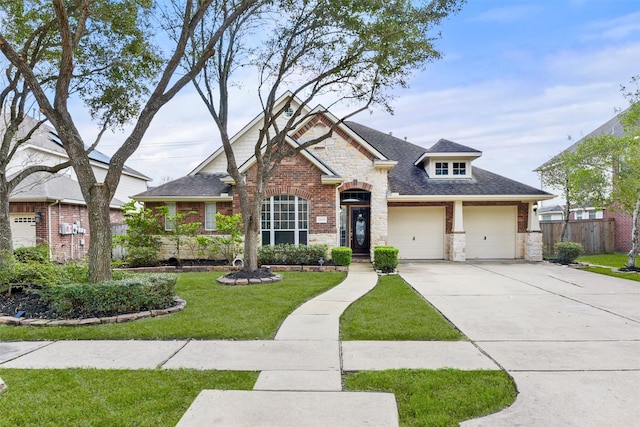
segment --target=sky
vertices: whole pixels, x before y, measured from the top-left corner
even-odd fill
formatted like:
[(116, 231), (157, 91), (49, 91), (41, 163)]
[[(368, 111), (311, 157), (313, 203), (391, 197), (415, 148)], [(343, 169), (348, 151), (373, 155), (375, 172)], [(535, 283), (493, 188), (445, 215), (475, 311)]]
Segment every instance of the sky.
[[(461, 12), (446, 19), (438, 28), (442, 36), (435, 43), (443, 58), (428, 64), (411, 79), (409, 88), (394, 91), (393, 115), (379, 109), (361, 113), (352, 120), (428, 148), (443, 138), (481, 150), (483, 154), (474, 165), (538, 188), (541, 184), (534, 169), (614, 116), (617, 110), (626, 108), (628, 104), (620, 89), (635, 75), (640, 75), (640, 0), (469, 0)], [(164, 107), (154, 120), (140, 147), (126, 164), (154, 179), (152, 186), (184, 176), (220, 146), (217, 129), (197, 95), (191, 88), (186, 88)], [(253, 105), (254, 94), (247, 88), (245, 104), (234, 107), (230, 124), (232, 133), (239, 130), (260, 112), (258, 104)], [(111, 155), (125, 135), (117, 133), (105, 136), (98, 150)], [(88, 122), (80, 127), (87, 141), (95, 130)]]

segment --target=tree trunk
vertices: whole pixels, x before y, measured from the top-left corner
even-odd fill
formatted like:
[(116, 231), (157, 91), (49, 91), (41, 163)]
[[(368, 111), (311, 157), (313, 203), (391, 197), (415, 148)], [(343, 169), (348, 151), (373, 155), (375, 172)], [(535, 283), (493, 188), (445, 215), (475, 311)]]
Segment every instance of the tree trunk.
[(245, 229), (244, 248), (244, 269), (250, 271), (255, 271), (258, 267), (258, 259), (257, 255), (259, 238), (260, 228), (259, 220), (261, 212), (255, 212), (256, 204), (252, 204), (252, 211), (246, 223)]
[(9, 200), (9, 192), (5, 185), (0, 184), (0, 205), (1, 203), (0, 212), (0, 254), (5, 252), (9, 253), (13, 253), (12, 236), (10, 219)]
[(564, 242), (567, 241), (567, 236), (569, 225), (570, 215), (570, 211), (569, 204), (568, 201), (564, 212), (564, 220), (562, 229), (560, 237), (560, 242)]
[(628, 260), (627, 265), (630, 267), (636, 267), (636, 258), (638, 254), (638, 236), (639, 232), (638, 227), (638, 223), (640, 211), (640, 196), (636, 201), (636, 202), (632, 216), (632, 245), (631, 249), (628, 254)]
[(112, 237), (110, 219), (110, 194), (107, 186), (102, 183), (97, 183), (93, 185), (87, 205), (89, 212), (89, 223), (90, 239), (88, 255), (89, 263), (89, 283), (96, 283), (112, 280), (111, 260)]

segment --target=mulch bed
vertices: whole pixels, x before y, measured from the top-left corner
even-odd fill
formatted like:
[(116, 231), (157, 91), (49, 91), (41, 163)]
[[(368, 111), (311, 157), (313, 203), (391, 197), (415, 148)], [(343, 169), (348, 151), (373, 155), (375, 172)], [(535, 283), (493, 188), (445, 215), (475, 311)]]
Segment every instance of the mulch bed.
[[(20, 318), (25, 319), (41, 319), (50, 320), (73, 319), (84, 319), (110, 317), (126, 314), (136, 313), (141, 310), (123, 312), (107, 311), (85, 312), (87, 311), (74, 311), (64, 316), (62, 316), (53, 309), (49, 303), (42, 299), (40, 295), (33, 290), (22, 288), (14, 288), (9, 296), (4, 293), (0, 295), (0, 316), (7, 316), (14, 317), (18, 313), (22, 311), (24, 312)], [(169, 308), (179, 304), (174, 301), (170, 306), (165, 308)]]

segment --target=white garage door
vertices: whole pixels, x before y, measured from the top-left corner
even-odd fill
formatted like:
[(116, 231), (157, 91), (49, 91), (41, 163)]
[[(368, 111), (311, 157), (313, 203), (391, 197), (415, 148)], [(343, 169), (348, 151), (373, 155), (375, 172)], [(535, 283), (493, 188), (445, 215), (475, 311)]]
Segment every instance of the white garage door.
[(11, 214), (10, 216), (12, 237), (13, 237), (13, 244), (14, 248), (25, 247), (31, 247), (36, 246), (36, 226), (34, 214)]
[(466, 233), (466, 259), (515, 259), (517, 224), (517, 207), (513, 206), (469, 206), (463, 208), (464, 229)]
[(399, 249), (399, 259), (444, 259), (445, 213), (445, 207), (391, 207), (388, 213), (388, 244)]

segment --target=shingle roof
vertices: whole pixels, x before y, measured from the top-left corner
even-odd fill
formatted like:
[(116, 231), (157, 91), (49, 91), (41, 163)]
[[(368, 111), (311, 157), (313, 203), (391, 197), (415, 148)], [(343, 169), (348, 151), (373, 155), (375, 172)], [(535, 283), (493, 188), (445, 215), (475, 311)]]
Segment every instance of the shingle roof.
[[(535, 195), (549, 195), (549, 193), (474, 166), (472, 168), (472, 179), (437, 179), (429, 178), (424, 169), (413, 163), (429, 150), (403, 140), (354, 122), (346, 122), (347, 126), (391, 160), (396, 160), (399, 164), (389, 173), (389, 191), (403, 195)], [(463, 148), (468, 152), (480, 152), (475, 149), (442, 139), (433, 148), (439, 145), (438, 150), (451, 149), (456, 152)]]
[[(60, 200), (69, 203), (82, 204), (86, 204), (78, 182), (63, 175), (59, 174), (51, 174), (44, 172), (39, 172), (30, 175), (17, 185), (10, 197), (10, 201), (14, 202), (23, 201), (42, 200), (46, 201), (51, 200)], [(111, 206), (121, 206), (125, 203), (115, 198), (111, 202)]]
[(465, 152), (472, 153), (481, 153), (481, 151), (470, 147), (459, 144), (449, 140), (444, 139), (440, 139), (439, 141), (426, 151), (432, 153), (461, 153)]
[[(39, 128), (32, 136), (30, 140), (32, 144), (54, 152), (58, 153), (63, 157), (68, 158), (68, 155), (64, 149), (62, 143), (52, 127), (44, 123)], [(18, 131), (18, 136), (23, 137), (39, 122), (31, 116), (26, 116)], [(94, 150), (89, 153), (88, 157), (92, 160), (107, 165), (111, 162), (111, 158), (98, 150)], [(147, 181), (152, 179), (129, 166), (123, 165), (123, 172), (137, 177)], [(2, 127), (1, 120), (0, 127)]]
[(222, 178), (228, 177), (227, 173), (215, 173), (213, 174), (203, 173), (192, 175), (188, 175), (166, 183), (133, 196), (133, 198), (162, 197), (166, 196), (171, 197), (219, 197), (221, 193), (225, 193), (232, 194), (232, 186), (221, 181)]

